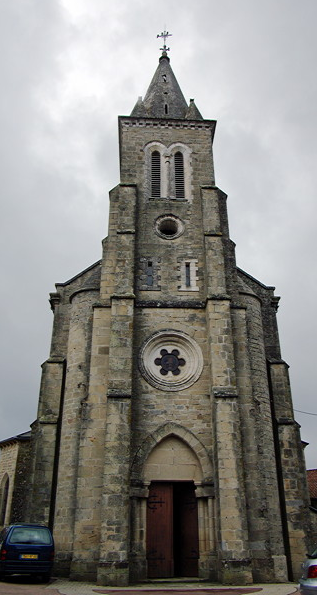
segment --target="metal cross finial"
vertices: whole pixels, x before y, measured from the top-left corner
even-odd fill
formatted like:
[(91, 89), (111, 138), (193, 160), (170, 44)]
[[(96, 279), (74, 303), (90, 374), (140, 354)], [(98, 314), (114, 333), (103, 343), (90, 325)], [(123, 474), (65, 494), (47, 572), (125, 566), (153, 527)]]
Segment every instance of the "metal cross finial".
[(164, 52), (170, 51), (170, 48), (167, 48), (166, 45), (166, 40), (169, 36), (173, 36), (169, 32), (164, 30), (162, 33), (158, 34), (157, 33), (157, 38), (163, 38), (164, 40), (164, 47), (159, 49)]

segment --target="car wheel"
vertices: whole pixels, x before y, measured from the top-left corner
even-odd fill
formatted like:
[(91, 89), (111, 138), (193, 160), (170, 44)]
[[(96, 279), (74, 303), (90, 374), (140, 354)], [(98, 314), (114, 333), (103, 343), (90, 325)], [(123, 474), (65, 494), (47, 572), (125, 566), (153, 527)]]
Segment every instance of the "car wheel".
[(50, 573), (43, 573), (41, 576), (41, 581), (46, 583), (50, 581), (51, 575)]

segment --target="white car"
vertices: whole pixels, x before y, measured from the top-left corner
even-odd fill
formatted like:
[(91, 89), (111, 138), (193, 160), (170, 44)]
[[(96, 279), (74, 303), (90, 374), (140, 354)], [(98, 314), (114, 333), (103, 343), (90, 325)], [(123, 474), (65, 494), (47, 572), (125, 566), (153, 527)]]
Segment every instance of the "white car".
[(299, 582), (299, 590), (302, 595), (317, 595), (317, 548), (311, 554), (307, 554), (307, 560), (303, 563), (302, 567), (303, 571), (302, 576)]

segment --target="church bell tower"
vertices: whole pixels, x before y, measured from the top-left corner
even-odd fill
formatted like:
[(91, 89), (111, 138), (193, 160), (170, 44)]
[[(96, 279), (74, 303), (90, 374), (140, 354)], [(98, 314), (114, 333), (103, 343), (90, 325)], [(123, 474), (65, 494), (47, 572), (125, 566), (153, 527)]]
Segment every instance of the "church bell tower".
[(109, 230), (101, 260), (66, 283), (57, 284), (51, 302), (55, 313), (51, 355), (44, 365), (38, 419), (34, 425), (33, 518), (52, 523), (56, 542), (56, 571), (74, 579), (97, 580), (100, 585), (122, 585), (152, 578), (193, 577), (227, 583), (278, 582), (286, 580), (304, 557), (309, 518), (304, 462), (298, 426), (294, 420), (287, 368), (281, 357), (276, 320), (277, 299), (272, 289), (235, 266), (235, 246), (229, 235), (225, 194), (215, 186), (212, 148), (216, 121), (203, 119), (192, 98), (187, 105), (171, 66), (165, 45), (156, 71), (144, 99), (139, 98), (130, 116), (119, 117), (120, 184), (110, 192)]

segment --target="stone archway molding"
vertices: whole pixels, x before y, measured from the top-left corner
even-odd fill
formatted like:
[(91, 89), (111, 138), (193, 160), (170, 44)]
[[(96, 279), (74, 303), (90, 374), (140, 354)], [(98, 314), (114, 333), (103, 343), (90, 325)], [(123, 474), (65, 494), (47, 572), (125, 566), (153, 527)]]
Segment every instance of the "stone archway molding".
[(213, 484), (213, 470), (210, 458), (205, 447), (195, 435), (189, 430), (180, 425), (173, 422), (167, 422), (155, 430), (152, 434), (148, 435), (137, 451), (133, 460), (131, 470), (131, 485), (142, 485), (144, 480), (144, 471), (145, 463), (153, 449), (161, 443), (165, 439), (172, 436), (177, 438), (184, 442), (195, 454), (201, 466), (203, 479), (202, 485), (206, 484), (210, 485)]

